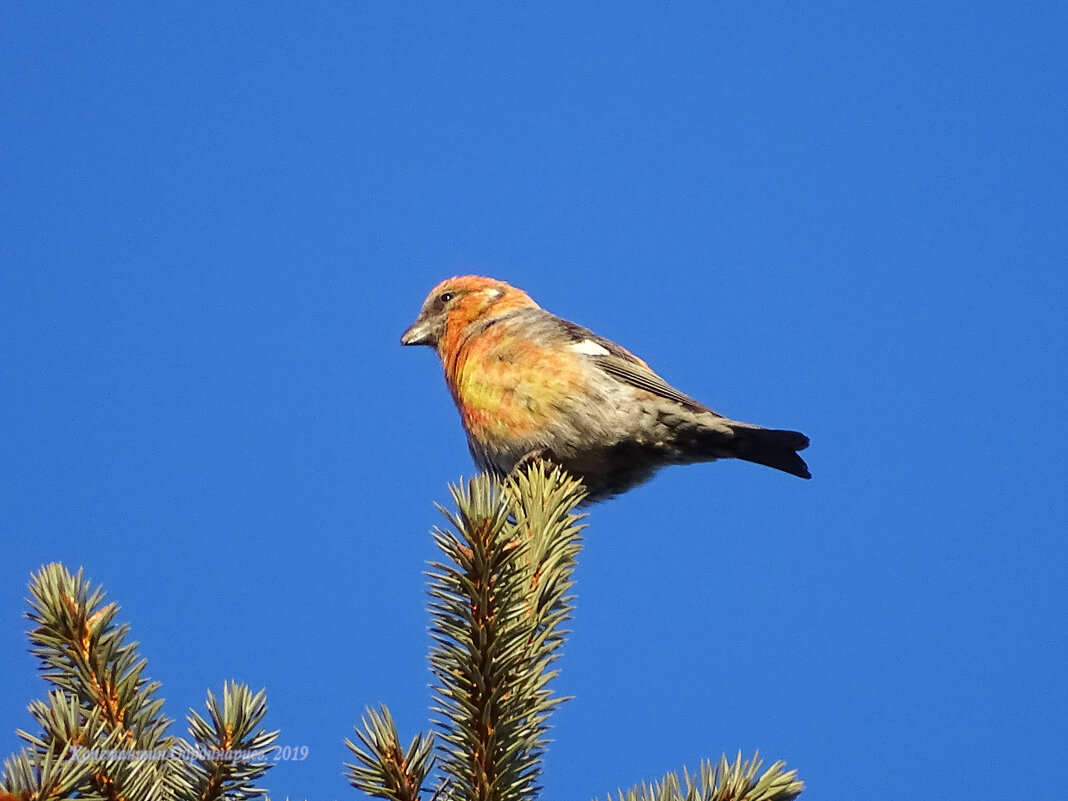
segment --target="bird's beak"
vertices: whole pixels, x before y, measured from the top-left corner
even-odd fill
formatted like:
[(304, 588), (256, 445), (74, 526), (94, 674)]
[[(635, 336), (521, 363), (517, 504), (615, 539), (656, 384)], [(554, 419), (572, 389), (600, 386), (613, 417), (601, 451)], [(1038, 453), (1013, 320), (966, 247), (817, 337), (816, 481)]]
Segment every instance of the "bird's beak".
[(433, 344), (431, 333), (425, 322), (421, 320), (417, 320), (403, 333), (400, 341), (403, 346), (428, 345)]

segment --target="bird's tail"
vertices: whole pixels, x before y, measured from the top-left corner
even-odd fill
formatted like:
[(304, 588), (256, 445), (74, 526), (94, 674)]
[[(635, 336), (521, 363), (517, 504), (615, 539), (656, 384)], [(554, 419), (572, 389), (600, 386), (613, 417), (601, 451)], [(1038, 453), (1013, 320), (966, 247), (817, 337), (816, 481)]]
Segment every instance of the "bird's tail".
[(806, 479), (811, 478), (808, 466), (797, 452), (809, 446), (809, 438), (803, 434), (795, 431), (768, 429), (741, 423), (732, 423), (733, 437), (730, 444), (731, 455), (735, 458), (767, 466)]

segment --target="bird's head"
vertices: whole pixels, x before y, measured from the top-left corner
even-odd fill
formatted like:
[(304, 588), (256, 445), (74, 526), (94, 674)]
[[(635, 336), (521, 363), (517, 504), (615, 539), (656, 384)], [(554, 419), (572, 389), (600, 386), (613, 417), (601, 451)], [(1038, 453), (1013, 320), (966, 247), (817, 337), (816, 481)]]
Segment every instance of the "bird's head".
[(426, 345), (434, 347), (442, 356), (454, 347), (465, 330), (474, 323), (484, 323), (519, 308), (537, 308), (537, 304), (524, 292), (501, 281), (481, 276), (462, 276), (448, 279), (436, 286), (427, 297), (414, 323), (402, 334), (401, 345)]

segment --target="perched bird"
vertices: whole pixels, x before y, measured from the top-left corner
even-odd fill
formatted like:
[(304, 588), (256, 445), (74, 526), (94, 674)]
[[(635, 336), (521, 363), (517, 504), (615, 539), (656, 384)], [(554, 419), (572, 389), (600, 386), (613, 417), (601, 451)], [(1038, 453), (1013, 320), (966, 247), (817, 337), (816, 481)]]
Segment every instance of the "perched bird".
[(807, 448), (810, 440), (799, 432), (764, 428), (726, 418), (670, 386), (643, 361), (615, 343), (545, 311), (522, 290), (488, 277), (465, 276), (447, 279), (430, 291), (415, 322), (401, 336), (402, 345), (427, 345), (435, 348), (443, 364), (446, 381), (459, 411), (473, 458), (480, 469), (507, 475), (523, 462), (540, 457), (558, 463), (586, 484), (589, 502), (606, 499), (644, 482), (663, 466), (735, 458), (762, 464), (807, 479), (811, 474), (797, 451)]

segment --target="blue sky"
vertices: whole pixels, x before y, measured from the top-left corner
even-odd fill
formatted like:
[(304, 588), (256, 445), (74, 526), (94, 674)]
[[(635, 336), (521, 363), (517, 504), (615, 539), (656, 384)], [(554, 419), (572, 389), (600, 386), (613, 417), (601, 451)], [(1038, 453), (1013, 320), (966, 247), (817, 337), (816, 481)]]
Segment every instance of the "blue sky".
[(556, 714), (544, 798), (593, 798), (722, 753), (757, 750), (800, 770), (810, 799), (1060, 799), (1068, 729), (1066, 378), (1068, 225), (1068, 13), (1062, 3), (687, 4), (448, 4), (14, 6), (0, 13), (0, 595), (0, 753), (13, 752), (28, 702), (44, 693), (23, 635), (28, 574), (52, 559), (82, 567), (120, 603), (175, 719), (231, 677), (269, 691), (269, 724), (311, 758), (274, 769), (265, 781), (276, 797), (359, 798), (342, 780), (343, 744), (367, 704), (388, 702), (406, 736), (425, 725), (429, 703), (424, 571), (447, 484), (473, 469), (434, 354), (397, 343), (432, 285), (452, 273), (481, 272), (513, 282), (551, 310), (628, 346), (683, 391), (736, 418), (808, 433), (811, 483), (740, 462), (672, 469), (616, 501), (592, 508), (558, 692), (576, 697)]

